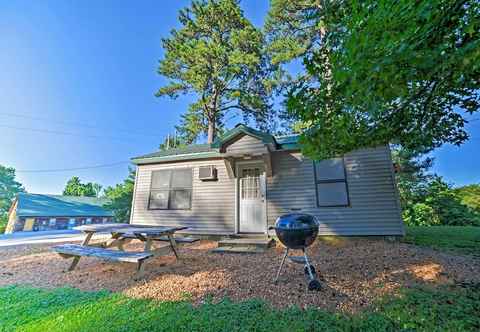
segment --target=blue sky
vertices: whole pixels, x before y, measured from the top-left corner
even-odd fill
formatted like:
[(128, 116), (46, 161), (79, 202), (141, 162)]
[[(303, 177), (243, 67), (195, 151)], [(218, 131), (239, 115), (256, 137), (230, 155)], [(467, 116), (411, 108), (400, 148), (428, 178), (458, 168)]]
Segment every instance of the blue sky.
[[(187, 98), (171, 99), (153, 97), (156, 90), (165, 82), (156, 72), (157, 62), (162, 57), (161, 38), (168, 36), (170, 29), (177, 26), (178, 10), (188, 5), (190, 1), (112, 1), (52, 1), (12, 1), (0, 0), (0, 164), (16, 167), (18, 178), (30, 193), (60, 193), (69, 177), (77, 174), (83, 181), (94, 181), (106, 185), (112, 185), (123, 180), (128, 173), (127, 164), (130, 157), (153, 151), (179, 120), (180, 115), (191, 101)], [(435, 152), (436, 162), (434, 170), (456, 184), (480, 182), (478, 167), (480, 163), (480, 121), (474, 121), (468, 127), (473, 140), (460, 147), (445, 146)], [(242, 6), (246, 15), (255, 25), (261, 26), (268, 8), (268, 0), (242, 0)], [(40, 172), (30, 173), (21, 171), (72, 168), (108, 164), (119, 163), (110, 167), (54, 173)]]

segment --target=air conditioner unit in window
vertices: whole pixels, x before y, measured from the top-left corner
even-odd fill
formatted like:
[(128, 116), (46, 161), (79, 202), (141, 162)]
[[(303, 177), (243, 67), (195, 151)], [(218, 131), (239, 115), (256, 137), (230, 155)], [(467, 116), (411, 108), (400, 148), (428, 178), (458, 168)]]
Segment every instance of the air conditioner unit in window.
[(217, 169), (213, 166), (200, 166), (199, 169), (199, 179), (203, 181), (208, 181), (217, 180)]

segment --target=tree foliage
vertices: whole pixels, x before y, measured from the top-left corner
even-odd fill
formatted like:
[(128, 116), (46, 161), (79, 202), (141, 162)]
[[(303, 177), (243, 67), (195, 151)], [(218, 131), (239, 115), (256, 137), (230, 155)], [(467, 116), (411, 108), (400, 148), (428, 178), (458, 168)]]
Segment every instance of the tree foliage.
[(0, 232), (3, 232), (8, 220), (8, 212), (15, 197), (19, 192), (23, 192), (24, 190), (23, 186), (19, 182), (15, 180), (15, 168), (7, 167), (0, 165)]
[(321, 32), (323, 28), (320, 14), (321, 6), (318, 0), (271, 0), (270, 5), (270, 9), (265, 24), (265, 30), (268, 43), (268, 51), (274, 64), (287, 64), (296, 59), (307, 56), (318, 47), (321, 40)]
[(162, 40), (166, 56), (159, 62), (158, 73), (169, 80), (167, 84), (159, 89), (156, 95), (175, 98), (182, 94), (193, 94), (196, 98), (182, 118), (181, 123), (177, 128), (189, 144), (203, 134), (207, 134), (209, 143), (212, 142), (227, 120), (226, 116), (234, 112), (242, 115), (245, 121), (254, 119), (261, 129), (269, 126), (268, 117), (271, 111), (269, 106), (273, 84), (272, 71), (264, 51), (264, 38), (262, 32), (256, 28), (245, 18), (237, 0), (209, 0), (201, 1), (193, 0), (191, 6), (180, 11), (179, 20), (181, 25), (180, 29), (173, 29), (169, 37)]
[(454, 189), (455, 194), (460, 198), (462, 204), (466, 205), (473, 209), (479, 213), (480, 213), (480, 184), (470, 184), (472, 185), (468, 185)]
[[(480, 101), (479, 92), (480, 86), (480, 3), (474, 0), (460, 1), (441, 0), (425, 1), (319, 1), (312, 7), (312, 1), (300, 1), (304, 6), (294, 7), (295, 1), (279, 0), (273, 4), (283, 4), (295, 14), (283, 15), (270, 14), (281, 23), (277, 39), (273, 28), (272, 49), (277, 42), (290, 43), (295, 51), (289, 52), (278, 60), (284, 61), (298, 54), (304, 56), (305, 66), (309, 79), (291, 89), (287, 104), (289, 111), (301, 121), (306, 128), (302, 137), (305, 153), (315, 158), (325, 158), (360, 148), (393, 142), (412, 150), (422, 150), (437, 147), (444, 143), (460, 144), (469, 137), (464, 129), (465, 114), (478, 112)], [(282, 41), (280, 37), (287, 32), (290, 38)], [(315, 29), (317, 38), (311, 39)]]
[(407, 209), (413, 205), (416, 202), (420, 201), (425, 194), (428, 183), (434, 176), (428, 172), (433, 165), (433, 158), (426, 156), (428, 151), (414, 151), (397, 146), (392, 149), (392, 159), (395, 166), (397, 185), (400, 195), (400, 200), (403, 210)]
[(433, 159), (426, 156), (424, 152), (418, 152), (396, 147), (392, 154), (396, 170), (397, 184), (399, 191), (403, 218), (407, 225), (423, 226), (440, 225), (465, 226), (467, 225), (480, 226), (480, 200), (478, 194), (480, 190), (480, 186), (476, 185), (454, 188), (439, 176), (428, 172), (433, 164)]
[(107, 187), (104, 192), (105, 197), (110, 201), (104, 207), (112, 211), (113, 211), (116, 222), (123, 222), (128, 223), (130, 219), (131, 206), (133, 198), (133, 193), (135, 177), (135, 170), (130, 168), (129, 172), (129, 176), (121, 183), (114, 186)]
[(98, 197), (101, 191), (102, 187), (100, 184), (90, 182), (86, 183), (82, 183), (79, 177), (75, 176), (68, 180), (62, 195), (73, 196), (81, 196), (94, 197)]

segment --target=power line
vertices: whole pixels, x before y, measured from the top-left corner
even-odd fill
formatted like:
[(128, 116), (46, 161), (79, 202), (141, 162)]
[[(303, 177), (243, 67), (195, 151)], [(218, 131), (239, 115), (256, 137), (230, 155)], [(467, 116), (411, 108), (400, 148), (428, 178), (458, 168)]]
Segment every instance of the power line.
[(54, 169), (50, 169), (28, 170), (17, 170), (14, 172), (19, 173), (48, 173), (63, 172), (74, 171), (92, 169), (103, 168), (112, 167), (120, 165), (128, 164), (132, 163), (129, 161), (121, 161), (117, 162), (108, 164), (103, 164), (91, 166), (79, 167), (72, 168)]
[[(41, 121), (48, 121), (48, 122), (71, 126), (94, 129), (101, 129), (103, 130), (106, 129), (99, 126), (80, 122), (73, 122), (57, 120), (50, 119), (45, 117), (41, 117), (33, 116), (25, 114), (17, 114), (4, 112), (0, 112), (1, 117), (2, 116), (20, 118), (24, 118), (36, 120)], [(159, 134), (149, 133), (139, 129), (130, 129), (112, 128), (110, 129), (116, 132), (121, 132), (128, 135), (138, 135), (158, 138), (160, 136)]]
[(46, 129), (42, 129), (22, 127), (13, 126), (5, 125), (1, 124), (0, 127), (17, 130), (19, 130), (37, 132), (52, 134), (57, 135), (71, 136), (75, 136), (85, 138), (103, 139), (112, 140), (123, 142), (130, 142), (133, 140), (138, 142), (138, 139), (127, 138), (123, 138), (108, 136), (93, 135), (76, 133), (61, 131), (52, 130)]

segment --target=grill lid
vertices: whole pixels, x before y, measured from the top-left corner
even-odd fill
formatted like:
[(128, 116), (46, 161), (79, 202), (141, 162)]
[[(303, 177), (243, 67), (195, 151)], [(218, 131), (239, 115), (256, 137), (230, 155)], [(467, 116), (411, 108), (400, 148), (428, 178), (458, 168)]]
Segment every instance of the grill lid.
[(291, 214), (286, 214), (279, 217), (276, 222), (275, 229), (284, 230), (303, 230), (318, 229), (319, 224), (315, 217), (311, 215), (307, 214), (299, 213), (289, 213)]

